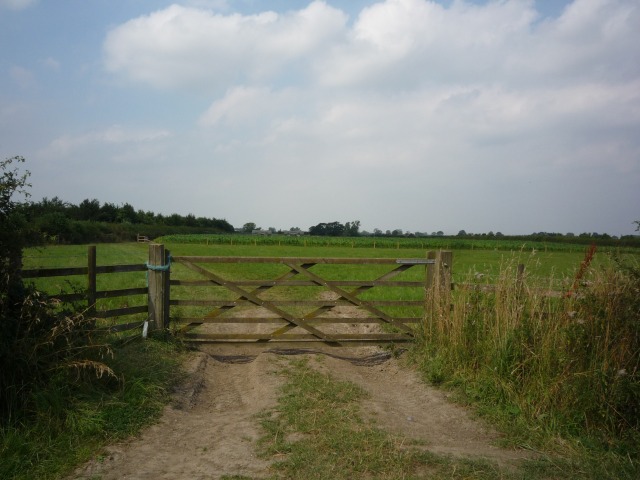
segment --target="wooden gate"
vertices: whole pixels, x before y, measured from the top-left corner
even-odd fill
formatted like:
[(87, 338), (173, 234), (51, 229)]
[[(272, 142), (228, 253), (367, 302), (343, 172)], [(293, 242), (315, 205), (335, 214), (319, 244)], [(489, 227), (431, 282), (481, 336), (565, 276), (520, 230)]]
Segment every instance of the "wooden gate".
[(332, 345), (411, 341), (416, 333), (416, 324), (424, 320), (426, 284), (429, 278), (427, 267), (435, 263), (434, 259), (338, 258), (285, 258), (172, 256), (169, 309), (171, 320), (187, 341), (208, 343), (233, 342), (320, 342)]

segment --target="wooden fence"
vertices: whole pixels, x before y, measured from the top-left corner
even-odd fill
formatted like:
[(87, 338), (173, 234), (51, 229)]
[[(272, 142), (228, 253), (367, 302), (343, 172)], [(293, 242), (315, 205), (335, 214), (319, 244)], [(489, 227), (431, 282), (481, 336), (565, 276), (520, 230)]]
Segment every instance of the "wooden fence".
[[(138, 295), (148, 295), (149, 287), (108, 290), (101, 291), (97, 290), (97, 281), (98, 275), (130, 272), (146, 272), (149, 268), (144, 264), (113, 265), (107, 266), (97, 266), (95, 246), (89, 246), (87, 256), (87, 267), (23, 269), (21, 273), (23, 279), (28, 279), (58, 277), (86, 277), (87, 288), (79, 293), (51, 294), (51, 297), (63, 302), (79, 302), (86, 306), (87, 315), (97, 318), (104, 319), (143, 313), (147, 314), (149, 310), (148, 305), (144, 305), (104, 310), (96, 310), (97, 300)], [(113, 325), (103, 329), (110, 331), (124, 331), (138, 328), (142, 325), (143, 321)]]
[[(171, 257), (164, 245), (149, 244), (149, 261), (145, 264), (96, 266), (96, 247), (89, 247), (87, 267), (22, 270), (24, 279), (63, 276), (87, 276), (87, 290), (82, 293), (65, 294), (54, 296), (62, 301), (75, 301), (86, 302), (88, 314), (102, 319), (144, 313), (154, 329), (168, 329), (170, 317), (184, 324), (181, 332), (187, 340), (206, 342), (245, 341), (261, 342), (280, 341), (314, 341), (332, 344), (371, 342), (391, 342), (412, 340), (416, 329), (408, 324), (422, 322), (430, 310), (450, 302), (452, 252), (430, 252), (426, 259), (404, 259), (274, 258), (238, 257)], [(286, 270), (275, 278), (255, 280), (231, 280), (203, 267), (212, 264), (278, 264)], [(386, 266), (390, 269), (371, 280), (330, 280), (311, 270), (315, 265), (366, 265)], [(146, 272), (148, 287), (100, 291), (96, 289), (98, 275), (124, 272)], [(256, 324), (274, 324), (277, 329), (266, 333), (235, 332), (231, 333), (194, 333), (192, 329), (207, 324), (222, 324), (227, 323)], [(277, 287), (314, 287), (330, 294), (325, 298), (289, 299), (264, 295)], [(422, 292), (420, 297), (412, 300), (362, 298), (362, 293), (375, 289), (388, 288), (414, 288)], [(353, 324), (367, 322), (385, 325), (392, 328), (367, 334), (338, 333), (322, 330), (321, 325), (341, 323)], [(96, 300), (147, 294), (147, 305), (97, 311)], [(227, 292), (226, 297), (195, 298), (192, 294), (183, 300), (172, 295), (172, 288), (220, 287)], [(197, 306), (210, 308), (206, 314), (195, 317), (170, 315), (171, 306), (183, 308)], [(171, 279), (171, 262), (178, 264), (199, 275), (199, 279)], [(386, 312), (387, 307), (418, 307), (422, 309), (421, 314), (410, 317), (395, 316)], [(395, 278), (409, 269), (424, 267), (424, 273), (420, 282)], [(123, 331), (140, 327), (144, 321), (104, 327), (111, 331)], [(258, 315), (235, 317), (229, 314), (241, 310), (244, 306), (262, 310)], [(333, 308), (346, 306), (360, 313), (350, 315), (332, 316)], [(300, 311), (292, 314), (291, 306)]]

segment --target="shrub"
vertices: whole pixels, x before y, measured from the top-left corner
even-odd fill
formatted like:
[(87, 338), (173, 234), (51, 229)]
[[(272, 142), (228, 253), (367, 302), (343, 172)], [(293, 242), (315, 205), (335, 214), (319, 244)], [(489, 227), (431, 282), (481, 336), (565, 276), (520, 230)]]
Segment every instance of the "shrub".
[(93, 351), (103, 354), (110, 351), (108, 346), (94, 343), (91, 333), (93, 322), (77, 312), (63, 311), (42, 293), (23, 284), (20, 274), (22, 249), (29, 235), (25, 222), (18, 209), (20, 203), (14, 198), (20, 195), (29, 196), (26, 191), (29, 172), (22, 173), (12, 164), (25, 162), (20, 156), (0, 162), (0, 396), (0, 419), (3, 423), (27, 413), (33, 407), (30, 394), (37, 387), (46, 385), (52, 378), (67, 372), (79, 373), (90, 369), (101, 375), (105, 373), (112, 374), (111, 370), (96, 359)]

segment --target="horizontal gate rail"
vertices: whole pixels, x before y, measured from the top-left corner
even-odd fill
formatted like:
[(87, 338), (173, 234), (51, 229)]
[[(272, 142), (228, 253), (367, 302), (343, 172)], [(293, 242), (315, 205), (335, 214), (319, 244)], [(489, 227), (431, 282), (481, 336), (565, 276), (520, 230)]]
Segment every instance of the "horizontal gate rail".
[(287, 264), (289, 263), (302, 264), (366, 264), (391, 265), (395, 264), (400, 265), (420, 265), (435, 264), (435, 259), (405, 259), (383, 258), (325, 258), (303, 257), (228, 257), (203, 256), (172, 256), (173, 261), (181, 262), (202, 263), (275, 263)]
[[(420, 287), (425, 284), (422, 282), (412, 282), (366, 281), (327, 281), (327, 283), (336, 286), (355, 286), (364, 287), (387, 286), (407, 286)], [(286, 280), (282, 281), (239, 280), (233, 282), (239, 286), (258, 286), (262, 287), (285, 286), (316, 286), (317, 284), (311, 280), (295, 281)], [(211, 286), (211, 280), (171, 280), (171, 285), (180, 286)]]
[[(217, 317), (213, 318), (201, 317), (191, 317), (181, 316), (179, 320), (190, 323), (229, 324), (257, 324), (262, 323), (279, 324), (283, 325), (287, 322), (280, 318), (271, 317)], [(351, 317), (347, 318), (339, 317), (319, 317), (321, 318), (308, 319), (306, 322), (312, 325), (317, 324), (342, 324), (375, 323), (377, 319), (372, 317), (356, 318)], [(397, 317), (396, 320), (403, 323), (416, 323), (422, 321), (422, 317)], [(385, 323), (379, 321), (376, 323)]]
[[(36, 278), (55, 277), (68, 276), (89, 275), (89, 267), (71, 267), (69, 268), (48, 268), (26, 269), (21, 271), (22, 278)], [(123, 273), (132, 272), (139, 272), (146, 271), (147, 267), (143, 264), (135, 264), (131, 265), (96, 266), (95, 270), (95, 274)]]
[[(275, 306), (326, 306), (330, 307), (351, 305), (354, 304), (343, 300), (339, 301), (325, 300), (270, 300), (269, 303)], [(204, 300), (171, 300), (170, 305), (195, 306), (224, 306), (228, 307), (247, 306), (254, 304), (255, 302), (248, 301)], [(375, 306), (422, 306), (425, 300), (405, 301), (381, 300), (370, 300), (365, 303)]]

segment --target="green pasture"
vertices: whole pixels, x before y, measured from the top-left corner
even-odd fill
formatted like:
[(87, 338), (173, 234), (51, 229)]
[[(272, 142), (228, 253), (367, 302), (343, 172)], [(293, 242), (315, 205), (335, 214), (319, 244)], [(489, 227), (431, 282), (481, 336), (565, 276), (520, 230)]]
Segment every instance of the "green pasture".
[[(579, 268), (585, 253), (586, 247), (576, 246), (562, 251), (518, 248), (510, 249), (502, 248), (488, 249), (477, 248), (453, 249), (453, 273), (455, 281), (463, 281), (469, 276), (479, 274), (490, 277), (497, 274), (501, 267), (508, 263), (523, 263), (529, 275), (542, 281), (553, 279), (572, 278)], [(250, 244), (205, 244), (185, 241), (181, 243), (166, 241), (165, 246), (175, 256), (191, 256), (303, 257), (376, 258), (426, 258), (427, 252), (438, 248), (374, 248), (343, 246), (336, 245), (322, 246)], [(88, 246), (84, 245), (58, 245), (26, 249), (23, 261), (25, 269), (35, 268), (79, 267), (86, 266)], [(143, 243), (119, 243), (115, 244), (98, 244), (97, 249), (97, 265), (110, 265), (144, 263), (148, 256), (148, 245)], [(610, 263), (613, 252), (609, 250), (599, 249), (591, 267)], [(640, 258), (640, 251), (631, 253), (626, 251), (623, 256)], [(107, 284), (119, 279), (119, 274), (105, 275), (111, 278)], [(140, 276), (139, 272), (124, 275)], [(51, 287), (49, 279), (44, 284)]]
[[(584, 249), (559, 251), (518, 248), (514, 250), (503, 248), (485, 249), (453, 249), (453, 279), (456, 284), (474, 283), (491, 284), (496, 282), (500, 271), (509, 265), (525, 264), (527, 283), (533, 286), (563, 291), (570, 287), (584, 257)], [(370, 248), (339, 244), (319, 245), (287, 245), (265, 244), (262, 239), (254, 244), (195, 243), (195, 237), (181, 236), (178, 242), (167, 241), (164, 246), (175, 256), (303, 257), (372, 258), (426, 258), (429, 248)], [(27, 249), (24, 253), (24, 268), (86, 267), (88, 245), (57, 245)], [(125, 264), (144, 264), (148, 257), (148, 245), (143, 243), (97, 244), (97, 262), (99, 266)], [(207, 268), (228, 279), (272, 279), (288, 271), (286, 266), (273, 264), (207, 264)], [(327, 279), (338, 280), (372, 280), (389, 270), (388, 266), (316, 265), (312, 270)], [(143, 272), (98, 275), (97, 286), (98, 291), (145, 287), (147, 280)], [(35, 279), (34, 283), (44, 291), (53, 294), (85, 291), (88, 280), (83, 276)], [(174, 287), (171, 294), (173, 299), (197, 299), (207, 298), (232, 299), (234, 294), (220, 287)], [(423, 294), (422, 289), (386, 287), (383, 292), (375, 288), (361, 295), (362, 299), (399, 300), (420, 300)], [(263, 293), (265, 299), (282, 298), (305, 299), (319, 291), (314, 287), (279, 287)], [(145, 294), (98, 300), (98, 310), (145, 305), (147, 300)], [(199, 278), (196, 273), (179, 264), (173, 264), (172, 278), (187, 280)], [(420, 281), (424, 278), (424, 267), (416, 266), (400, 275), (397, 280)], [(182, 316), (195, 316), (206, 313), (206, 307), (173, 307), (172, 312)], [(611, 262), (611, 252), (599, 252), (590, 266), (596, 269)], [(397, 316), (420, 316), (417, 307), (405, 307), (400, 310), (386, 310), (389, 314)], [(104, 320), (108, 324), (146, 319), (144, 313), (121, 319)]]
[[(159, 237), (156, 241), (168, 244), (177, 244), (247, 246), (338, 247), (386, 249), (418, 249), (427, 250), (431, 249), (456, 250), (491, 250), (514, 251), (526, 250), (580, 252), (587, 246), (589, 239), (586, 244), (584, 239), (576, 239), (575, 243), (571, 243), (571, 239), (566, 238), (561, 241), (544, 241), (539, 239), (506, 237), (502, 238), (490, 237), (485, 238), (451, 237), (378, 237), (373, 236), (347, 237), (311, 236), (306, 235), (296, 236), (277, 234), (270, 235), (222, 234), (176, 234)], [(634, 248), (625, 244), (614, 246), (602, 246), (602, 251), (615, 251), (634, 252)]]

